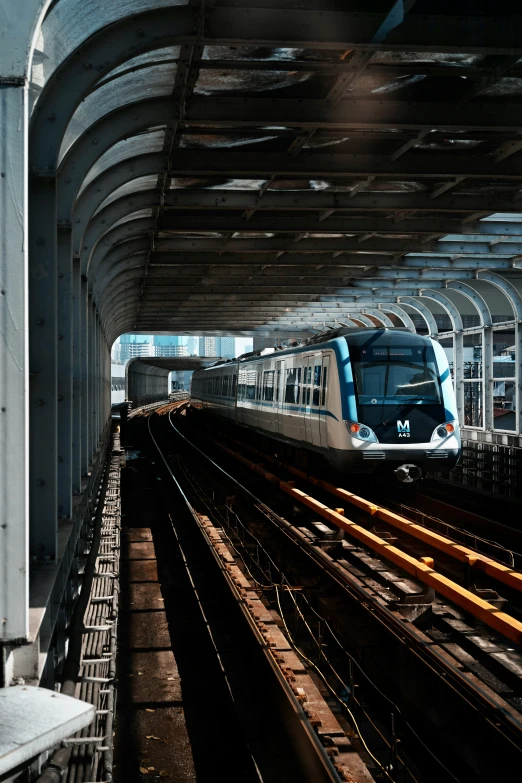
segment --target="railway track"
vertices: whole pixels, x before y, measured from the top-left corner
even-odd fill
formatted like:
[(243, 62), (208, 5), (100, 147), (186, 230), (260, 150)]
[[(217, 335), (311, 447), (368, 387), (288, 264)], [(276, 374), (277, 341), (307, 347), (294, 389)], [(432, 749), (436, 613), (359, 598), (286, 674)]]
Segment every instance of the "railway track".
[[(128, 428), (141, 451), (130, 455), (134, 473), (127, 476), (125, 515), (127, 540), (136, 552), (127, 569), (127, 591), (122, 585), (124, 600), (122, 630), (122, 691), (116, 771), (120, 781), (164, 778), (205, 781), (223, 777), (240, 781), (323, 781), (371, 783), (373, 777), (355, 750), (357, 739), (348, 735), (279, 628), (280, 620), (265, 608), (247, 577), (238, 566), (221, 529), (200, 509), (195, 508), (178, 479), (179, 468), (170, 462), (162, 436), (150, 428), (151, 418), (138, 416)], [(160, 607), (152, 611), (149, 593), (156, 581), (161, 589)], [(143, 528), (135, 525), (142, 519), (153, 520)], [(175, 726), (166, 722), (175, 709)], [(158, 680), (167, 680), (158, 692)], [(177, 757), (184, 752), (183, 763)]]
[[(250, 445), (236, 442), (237, 447), (295, 477), (319, 489), (323, 500), (327, 494), (347, 504), (346, 509), (331, 509), (310, 497), (304, 499), (291, 481), (287, 481), (259, 467), (259, 463), (245, 458), (241, 453), (228, 448), (228, 453), (273, 482), (279, 482), (283, 489), (312, 507), (327, 520), (349, 532), (372, 549), (391, 560), (424, 583), (443, 591), (444, 595), (454, 601), (482, 621), (518, 644), (522, 642), (522, 625), (516, 617), (510, 618), (498, 609), (499, 598), (492, 595), (491, 591), (500, 586), (508, 590), (515, 615), (522, 614), (516, 602), (521, 602), (522, 573), (514, 567), (522, 563), (522, 555), (513, 549), (478, 534), (469, 532), (410, 506), (391, 500), (384, 506), (307, 473), (260, 451)], [(439, 579), (433, 567), (435, 563), (438, 571), (473, 594), (469, 595)], [(413, 555), (424, 567), (402, 556), (397, 547), (405, 554)], [(483, 597), (488, 595), (497, 603), (484, 606)], [(380, 536), (376, 536), (376, 524), (380, 525)], [(484, 583), (482, 587), (476, 584), (481, 578)], [(345, 511), (350, 520), (342, 520)], [(394, 504), (401, 513), (393, 511)], [(482, 527), (486, 527), (487, 520), (483, 520)], [(364, 526), (361, 530), (354, 522)], [(458, 510), (452, 507), (455, 517)], [(468, 523), (471, 515), (466, 513)], [(451, 507), (442, 507), (445, 512)], [(512, 540), (516, 531), (511, 531)]]
[[(519, 658), (513, 644), (471, 613), (478, 609), (490, 623), (500, 627), (520, 641), (519, 621), (475, 593), (435, 571), (432, 564), (400, 551), (400, 564), (409, 563), (416, 572), (405, 575), (389, 557), (395, 555), (395, 543), (364, 528), (364, 542), (354, 534), (361, 526), (351, 521), (352, 511), (357, 508), (373, 524), (385, 524), (354, 495), (348, 512), (348, 496), (343, 497), (345, 509), (336, 511), (267, 469), (267, 455), (263, 455), (263, 466), (236, 453), (215, 448), (213, 470), (223, 471), (222, 462), (230, 466), (222, 474), (226, 483), (251, 492), (273, 526), (277, 526), (322, 568), (321, 580), (328, 574), (344, 589), (344, 601), (347, 595), (357, 603), (357, 613), (369, 613), (374, 623), (387, 630), (390, 657), (402, 659), (413, 661), (418, 678), (426, 678), (421, 687), (433, 711), (441, 710), (426, 724), (426, 730), (440, 729), (458, 702), (458, 712), (466, 715), (466, 721), (449, 740), (450, 760), (458, 752), (462, 757), (476, 755), (473, 764), (463, 772), (458, 769), (462, 759), (456, 764), (457, 772), (453, 778), (449, 771), (439, 770), (435, 779), (461, 779), (488, 780), (504, 764), (485, 750), (493, 745), (503, 746), (502, 757), (520, 763), (522, 743), (521, 688)], [(420, 705), (411, 706), (403, 691), (402, 696), (412, 716)], [(454, 605), (454, 591), (466, 602), (464, 606)], [(397, 696), (397, 689), (384, 680), (383, 687)], [(211, 445), (206, 437), (204, 452), (199, 455), (206, 457)], [(294, 515), (296, 501), (303, 502), (303, 509)], [(182, 427), (186, 436), (191, 432), (197, 441), (193, 428)], [(344, 540), (337, 536), (335, 526), (346, 534)], [(431, 584), (419, 579), (419, 574), (428, 576)], [(442, 588), (451, 590), (451, 599), (442, 593)], [(466, 573), (475, 564), (466, 561)], [(295, 467), (285, 466), (297, 477)], [(437, 690), (447, 695), (447, 704)], [(376, 550), (375, 544), (383, 547), (382, 553)], [(402, 678), (404, 663), (401, 659), (400, 668)], [(253, 472), (254, 485), (248, 475)], [(346, 613), (353, 616), (353, 607)], [(370, 540), (374, 547), (367, 549)]]

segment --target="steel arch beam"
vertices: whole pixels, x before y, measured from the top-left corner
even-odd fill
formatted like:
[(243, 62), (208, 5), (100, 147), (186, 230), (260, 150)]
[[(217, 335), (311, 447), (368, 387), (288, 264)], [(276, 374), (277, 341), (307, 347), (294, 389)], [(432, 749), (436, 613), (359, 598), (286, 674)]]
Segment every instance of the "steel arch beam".
[(106, 233), (93, 250), (89, 266), (88, 275), (92, 285), (103, 276), (113, 257), (118, 258), (118, 253), (128, 250), (129, 255), (136, 253), (135, 248), (150, 250), (151, 242), (150, 234), (154, 228), (154, 217), (140, 218), (119, 224)]
[(433, 314), (429, 308), (421, 302), (419, 302), (417, 297), (405, 296), (398, 296), (398, 302), (407, 305), (420, 314), (424, 319), (427, 325), (429, 333), (429, 336), (436, 338), (438, 335), (438, 328)]
[(33, 170), (54, 173), (57, 169), (59, 150), (68, 125), (77, 107), (102, 77), (127, 60), (149, 51), (195, 38), (194, 31), (197, 27), (196, 8), (189, 6), (142, 12), (126, 17), (102, 28), (77, 47), (56, 69), (47, 82), (39, 98), (36, 112), (31, 123), (30, 159)]
[(95, 214), (89, 222), (85, 231), (80, 252), (80, 257), (82, 273), (86, 274), (90, 263), (91, 253), (96, 246), (113, 227), (118, 222), (130, 215), (144, 209), (157, 206), (158, 196), (157, 190), (151, 188), (150, 190), (138, 191), (132, 196), (124, 196), (110, 203)]
[(145, 269), (147, 258), (147, 253), (137, 253), (129, 257), (126, 257), (115, 262), (104, 274), (103, 278), (98, 281), (93, 287), (93, 298), (97, 301), (103, 301), (107, 289), (117, 277), (138, 267)]
[[(105, 256), (104, 261), (98, 270), (97, 276), (92, 279), (92, 292), (97, 300), (103, 295), (104, 288), (109, 284), (110, 280), (114, 279), (114, 274), (111, 274), (111, 270), (114, 266), (127, 259), (129, 260), (128, 268), (131, 269), (135, 266), (135, 257), (147, 255), (150, 245), (150, 241), (146, 238), (133, 240), (127, 243), (122, 243), (114, 248)], [(104, 279), (108, 276), (108, 280)]]
[(117, 304), (117, 300), (124, 292), (129, 291), (134, 292), (136, 290), (139, 296), (141, 287), (134, 282), (143, 278), (145, 267), (143, 266), (122, 273), (105, 288), (104, 295), (99, 304), (100, 317), (104, 319), (109, 312), (113, 312)]
[(452, 323), (453, 331), (463, 331), (463, 324), (461, 315), (457, 307), (449, 298), (439, 291), (435, 290), (421, 288), (420, 291), (420, 295), (425, 298), (430, 299), (440, 304), (446, 311)]
[(482, 296), (470, 286), (465, 283), (451, 281), (446, 284), (446, 288), (450, 290), (455, 290), (464, 296), (474, 305), (481, 320), (481, 326), (486, 327), (490, 327), (492, 324), (492, 317), (488, 305)]
[(120, 141), (135, 136), (141, 131), (162, 125), (166, 125), (171, 118), (173, 111), (171, 97), (160, 99), (150, 99), (128, 104), (107, 114), (90, 127), (73, 143), (60, 164), (57, 174), (57, 200), (58, 222), (70, 222), (74, 203), (83, 182), (98, 159)]
[(521, 295), (514, 285), (508, 280), (500, 275), (486, 271), (480, 271), (477, 275), (477, 280), (484, 280), (498, 289), (506, 296), (513, 310), (514, 317), (518, 322), (522, 322), (522, 299)]
[(464, 408), (464, 361), (463, 352), (464, 348), (463, 333), (463, 324), (461, 315), (455, 304), (444, 294), (438, 291), (428, 290), (421, 289), (420, 293), (424, 297), (439, 303), (444, 308), (451, 320), (453, 329), (453, 342), (454, 386), (456, 398), (458, 418), (460, 422), (464, 422), (465, 411)]
[(390, 312), (398, 316), (402, 320), (405, 327), (416, 333), (416, 328), (414, 323), (411, 318), (408, 314), (403, 308), (398, 305), (394, 303), (385, 302), (383, 303), (378, 303), (378, 309), (381, 310), (381, 309), (385, 312)]
[(377, 309), (364, 308), (362, 312), (379, 320), (382, 322), (383, 326), (391, 327), (395, 326), (392, 321), (384, 312)]
[[(147, 153), (143, 155), (127, 159), (111, 167), (96, 177), (79, 195), (76, 201), (72, 218), (72, 231), (73, 253), (79, 257), (84, 232), (91, 219), (108, 196), (120, 187), (142, 176), (158, 174), (166, 168), (167, 158), (164, 153)], [(85, 273), (83, 267), (81, 272)]]

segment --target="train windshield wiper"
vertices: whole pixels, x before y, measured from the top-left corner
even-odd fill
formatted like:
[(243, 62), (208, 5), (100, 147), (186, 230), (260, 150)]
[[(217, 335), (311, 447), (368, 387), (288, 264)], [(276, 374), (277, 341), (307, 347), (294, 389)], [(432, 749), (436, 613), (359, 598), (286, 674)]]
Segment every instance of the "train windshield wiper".
[(394, 408), (390, 414), (381, 422), (380, 426), (386, 426), (390, 419), (395, 415), (398, 410), (403, 409), (407, 411), (411, 410), (413, 408), (413, 404), (411, 402), (409, 405), (399, 404)]

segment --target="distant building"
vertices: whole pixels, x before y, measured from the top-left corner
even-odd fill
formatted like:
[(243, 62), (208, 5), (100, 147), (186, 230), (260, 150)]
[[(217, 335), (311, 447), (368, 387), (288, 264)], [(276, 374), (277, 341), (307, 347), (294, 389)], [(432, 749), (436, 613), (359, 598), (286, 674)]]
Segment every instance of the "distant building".
[(216, 355), (225, 358), (231, 359), (236, 357), (236, 341), (234, 337), (215, 337), (216, 343)]
[(210, 357), (219, 355), (216, 350), (216, 337), (199, 337), (199, 356)]
[(116, 363), (122, 363), (124, 364), (133, 358), (141, 356), (153, 356), (152, 336), (148, 335), (130, 334), (125, 334), (120, 337), (119, 345), (115, 346), (113, 353), (113, 361)]
[(186, 343), (187, 338), (179, 336), (165, 335), (155, 335), (153, 339), (154, 356), (162, 357), (177, 356), (188, 356), (189, 354), (188, 348)]

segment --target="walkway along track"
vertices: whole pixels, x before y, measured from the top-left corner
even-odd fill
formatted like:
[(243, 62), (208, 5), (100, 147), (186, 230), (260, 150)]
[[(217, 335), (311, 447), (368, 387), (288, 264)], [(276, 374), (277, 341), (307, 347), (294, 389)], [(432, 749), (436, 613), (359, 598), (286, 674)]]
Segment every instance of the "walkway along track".
[[(207, 517), (197, 512), (184, 493), (171, 466), (163, 453), (163, 445), (150, 429), (150, 418), (141, 417), (132, 425), (134, 434), (141, 432), (140, 442), (145, 443), (145, 423), (160, 459), (148, 463), (158, 480), (156, 495), (169, 510), (167, 524), (156, 525), (155, 546), (166, 611), (170, 605), (170, 633), (179, 671), (188, 737), (192, 744), (198, 782), (226, 777), (232, 780), (309, 781), (371, 783), (372, 776), (280, 630), (235, 562), (219, 530)], [(207, 673), (212, 669), (218, 678), (213, 684)], [(242, 766), (233, 761), (234, 747)], [(181, 578), (186, 586), (181, 589), (177, 584)]]
[[(301, 533), (304, 528), (297, 528), (259, 499), (259, 484), (255, 496), (249, 489), (248, 475), (239, 479), (226, 471), (214, 461), (213, 467), (222, 473), (226, 480), (254, 498), (259, 508), (263, 507), (275, 523), (304, 550), (356, 600), (359, 608), (371, 613), (373, 619), (389, 630), (394, 644), (398, 642), (407, 658), (422, 661), (425, 667), (423, 676), (430, 677), (435, 673), (439, 679), (439, 688), (448, 695), (448, 703), (457, 693), (488, 727), (489, 737), (484, 737), (484, 726), (479, 730), (475, 725), (471, 738), (464, 739), (461, 752), (476, 754), (475, 780), (485, 780), (505, 764), (508, 757), (520, 764), (522, 744), (522, 717), (519, 713), (521, 688), (519, 673), (512, 672), (516, 690), (509, 696), (510, 688), (498, 689), (487, 671), (459, 648), (456, 655), (447, 652), (456, 644), (446, 644), (441, 634), (440, 644), (431, 636), (425, 634), (382, 600), (382, 590), (366, 587), (338, 561)], [(401, 563), (406, 562), (415, 578), (420, 582), (419, 573), (428, 577), (439, 593), (443, 595), (442, 589), (460, 596), (466, 611), (477, 605), (504, 629), (504, 622), (512, 632), (517, 623), (496, 608), (434, 571), (432, 567), (408, 556), (398, 550), (396, 555), (393, 546), (360, 527), (361, 538), (379, 547), (384, 558), (391, 553)], [(261, 476), (269, 476), (271, 484), (294, 500), (300, 500), (306, 507), (351, 535), (359, 526), (353, 524), (341, 513), (328, 508), (293, 486), (268, 473), (265, 468), (242, 458), (241, 464)], [(440, 619), (460, 633), (464, 640), (482, 644), (498, 657), (504, 654), (496, 645), (462, 621), (462, 616), (449, 605), (440, 604), (440, 598), (434, 611)], [(497, 757), (492, 767), (493, 756), (484, 749), (494, 747), (497, 742), (505, 746), (500, 763)], [(436, 689), (428, 695), (430, 710), (435, 710), (433, 701), (441, 701)], [(457, 731), (471, 732), (474, 719), (471, 715), (466, 728), (461, 724)], [(439, 717), (443, 722), (449, 718), (441, 713)], [(471, 741), (471, 748), (466, 749), (466, 741)], [(345, 552), (349, 550), (348, 542), (342, 542), (346, 547)], [(506, 691), (507, 701), (501, 695)]]

